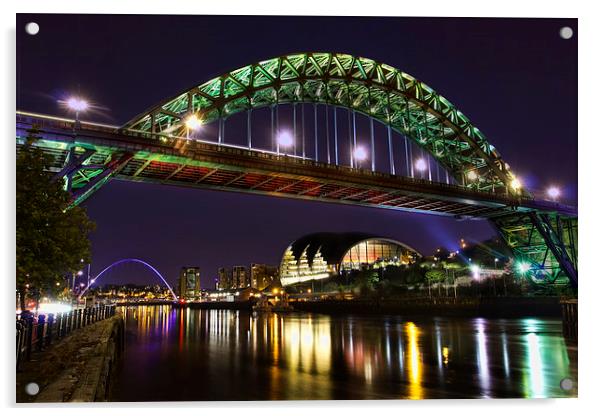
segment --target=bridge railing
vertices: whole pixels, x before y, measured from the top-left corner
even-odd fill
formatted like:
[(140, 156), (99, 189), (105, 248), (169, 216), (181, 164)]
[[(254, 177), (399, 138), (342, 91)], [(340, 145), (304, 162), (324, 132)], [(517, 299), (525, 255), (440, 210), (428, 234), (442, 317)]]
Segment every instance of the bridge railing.
[(116, 305), (103, 305), (101, 306), (92, 307), (81, 309), (76, 309), (68, 312), (55, 314), (51, 313), (47, 315), (41, 314), (36, 317), (30, 313), (23, 313), (17, 316), (16, 325), (16, 364), (17, 370), (23, 361), (30, 361), (32, 352), (39, 352), (43, 351), (54, 342), (63, 338), (75, 330), (108, 318), (115, 315)]

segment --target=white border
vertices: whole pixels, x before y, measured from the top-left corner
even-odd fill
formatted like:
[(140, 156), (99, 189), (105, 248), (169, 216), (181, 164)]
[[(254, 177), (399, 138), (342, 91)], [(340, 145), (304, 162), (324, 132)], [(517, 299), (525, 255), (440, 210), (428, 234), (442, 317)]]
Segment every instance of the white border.
[[(600, 327), (601, 271), (595, 264), (600, 250), (595, 237), (600, 230), (599, 212), (601, 204), (597, 202), (600, 186), (595, 174), (600, 168), (599, 156), (602, 139), (598, 125), (601, 116), (596, 104), (600, 100), (601, 48), (601, 15), (596, 9), (597, 1), (542, 1), (508, 0), (503, 1), (431, 0), (426, 2), (392, 1), (383, 0), (375, 2), (333, 0), (271, 1), (215, 0), (211, 2), (186, 0), (101, 0), (97, 1), (55, 0), (26, 0), (18, 4), (3, 2), (0, 16), (3, 30), (1, 78), (3, 97), (0, 102), (4, 135), (2, 157), (4, 201), (2, 205), (2, 259), (5, 296), (5, 340), (2, 344), (4, 361), (10, 363), (13, 352), (12, 289), (11, 279), (14, 274), (14, 145), (12, 140), (15, 104), (15, 12), (44, 13), (220, 14), (328, 15), (510, 17), (566, 17), (579, 18), (579, 210), (581, 227), (580, 244), (580, 302), (579, 399), (554, 400), (428, 401), (418, 403), (405, 401), (331, 402), (203, 403), (154, 404), (145, 406), (144, 413), (163, 414), (168, 411), (186, 412), (186, 406), (201, 407), (190, 412), (263, 414), (267, 411), (290, 414), (325, 413), (340, 410), (348, 414), (364, 414), (373, 407), (386, 412), (421, 412), (455, 415), (483, 414), (500, 415), (518, 411), (545, 412), (546, 416), (560, 414), (587, 414), (602, 397), (599, 387), (601, 334)], [(99, 415), (123, 405), (113, 404), (108, 405), (96, 404), (85, 408), (58, 406), (43, 408), (8, 408), (10, 414), (63, 414), (73, 412)], [(4, 365), (1, 392), (5, 407), (14, 402), (14, 375), (11, 365)]]

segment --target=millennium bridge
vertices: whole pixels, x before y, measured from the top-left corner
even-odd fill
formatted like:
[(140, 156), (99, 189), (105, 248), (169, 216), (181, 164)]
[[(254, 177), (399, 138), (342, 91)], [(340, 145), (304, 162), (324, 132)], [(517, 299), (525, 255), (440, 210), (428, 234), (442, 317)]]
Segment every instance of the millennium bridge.
[(313, 52), (283, 56), (251, 64), (229, 72), (184, 91), (145, 111), (121, 127), (66, 118), (18, 111), (16, 115), (17, 151), (30, 140), (52, 157), (51, 170), (73, 196), (72, 205), (79, 204), (110, 180), (123, 180), (257, 194), (447, 216), (458, 219), (483, 219), (491, 222), (521, 263), (529, 266), (522, 272), (537, 283), (577, 286), (577, 208), (544, 199), (525, 188), (483, 133), (449, 101), (424, 83), (393, 67), (370, 59), (343, 54)]

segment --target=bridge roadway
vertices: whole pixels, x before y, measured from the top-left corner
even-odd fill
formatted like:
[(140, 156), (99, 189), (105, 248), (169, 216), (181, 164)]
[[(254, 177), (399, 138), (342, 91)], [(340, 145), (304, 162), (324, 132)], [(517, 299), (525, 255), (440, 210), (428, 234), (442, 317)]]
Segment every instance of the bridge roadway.
[(517, 212), (549, 212), (571, 217), (577, 215), (574, 208), (556, 203), (536, 200), (529, 195), (517, 196), (470, 190), (459, 186), (377, 172), (366, 169), (332, 165), (290, 155), (278, 155), (274, 152), (247, 149), (243, 147), (154, 135), (96, 123), (82, 122), (56, 117), (17, 111), (17, 148), (33, 130), (39, 139), (36, 144), (55, 157), (51, 169), (70, 178), (69, 186), (75, 195), (75, 203), (80, 203), (109, 179), (156, 183), (219, 190), (223, 190), (373, 207), (450, 216), (458, 218), (493, 218)]

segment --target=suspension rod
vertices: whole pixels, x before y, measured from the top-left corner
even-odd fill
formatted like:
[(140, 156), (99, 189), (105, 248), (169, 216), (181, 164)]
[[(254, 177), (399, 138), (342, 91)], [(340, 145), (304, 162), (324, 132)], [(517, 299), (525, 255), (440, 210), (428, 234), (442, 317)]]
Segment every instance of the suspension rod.
[(404, 134), (404, 139), (405, 155), (405, 159), (406, 173), (409, 178), (410, 175), (410, 165), (408, 155), (408, 140), (406, 136)]
[(304, 112), (305, 105), (301, 104), (301, 119), (302, 127), (301, 125), (302, 135), (302, 156), (305, 160), (306, 155), (305, 144), (305, 110)]
[(223, 120), (220, 113), (220, 116), (218, 124), (218, 143), (221, 144), (223, 143)]
[(337, 166), (339, 162), (338, 153), (338, 130), (337, 115), (337, 111), (336, 107), (333, 108), (334, 118), (334, 141), (335, 159), (335, 163)]
[(370, 126), (371, 146), (371, 167), (372, 171), (375, 171), (375, 147), (374, 126), (374, 121), (372, 117), (370, 117)]
[(279, 121), (279, 107), (277, 104), (275, 109), (276, 113), (276, 150), (278, 156), (280, 153), (280, 144), (278, 138), (279, 134), (280, 136)]
[(329, 118), (328, 105), (325, 105), (325, 114), (326, 126), (325, 124), (326, 132), (326, 139), (327, 159), (327, 163), (330, 164), (331, 162), (330, 150), (329, 135)]
[(317, 103), (314, 103), (314, 131), (315, 151), (315, 157), (316, 163), (318, 160), (318, 134), (317, 113)]
[(348, 115), (348, 131), (349, 141), (350, 161), (350, 165), (353, 169), (354, 164), (353, 157), (353, 146), (352, 127), (351, 112), (347, 109)]
[(388, 141), (389, 162), (390, 164), (390, 173), (395, 176), (395, 168), (393, 156), (392, 141), (392, 129), (390, 124), (387, 125)]
[(354, 151), (357, 147), (357, 137), (356, 118), (356, 114), (354, 110), (352, 111), (353, 129), (353, 145)]
[(427, 159), (428, 173), (428, 177), (429, 181), (432, 181), (431, 168), (431, 160), (430, 155), (427, 154), (426, 159)]
[(275, 127), (274, 120), (274, 107), (272, 104), (271, 109), (271, 133), (272, 151), (276, 150), (275, 149), (275, 130), (274, 125)]
[(413, 154), (412, 150), (413, 146), (413, 144), (414, 143), (410, 142), (409, 151), (410, 151), (409, 155), (410, 165), (410, 175), (413, 179), (414, 177), (414, 171)]
[(293, 153), (296, 157), (297, 139), (297, 122), (296, 113), (297, 103), (294, 103), (293, 106)]
[(252, 144), (251, 125), (251, 115), (252, 109), (249, 109), (247, 112), (247, 136), (248, 148), (250, 149), (252, 148)]

